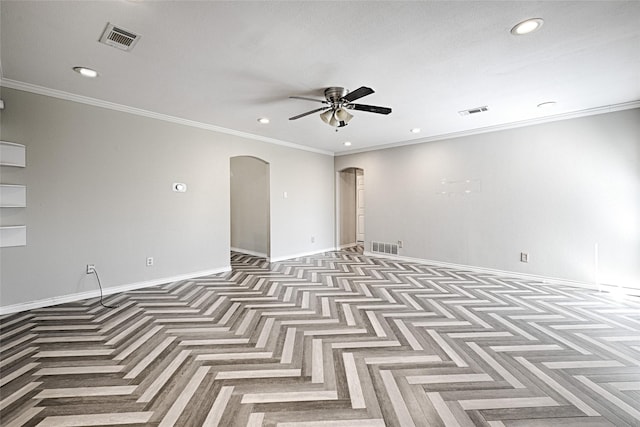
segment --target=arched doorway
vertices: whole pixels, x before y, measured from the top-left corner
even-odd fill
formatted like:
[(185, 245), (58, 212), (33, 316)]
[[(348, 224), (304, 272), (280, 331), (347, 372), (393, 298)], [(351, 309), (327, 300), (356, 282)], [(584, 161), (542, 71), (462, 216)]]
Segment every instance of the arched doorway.
[(270, 255), (270, 178), (269, 163), (259, 158), (248, 156), (238, 156), (230, 158), (230, 234), (231, 250), (268, 259)]
[(337, 186), (336, 190), (337, 198), (336, 202), (337, 210), (337, 234), (336, 239), (340, 249), (357, 247), (362, 250), (365, 239), (365, 227), (364, 170), (359, 168), (347, 168), (337, 172)]

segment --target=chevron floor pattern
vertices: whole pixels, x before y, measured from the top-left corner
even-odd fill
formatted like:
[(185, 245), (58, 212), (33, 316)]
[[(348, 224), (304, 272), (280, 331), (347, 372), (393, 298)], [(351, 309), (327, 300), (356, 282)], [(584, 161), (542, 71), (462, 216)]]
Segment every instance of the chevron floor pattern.
[(231, 273), (172, 283), (111, 296), (106, 301), (119, 307), (109, 310), (92, 300), (23, 312), (1, 318), (0, 409), (2, 426), (105, 426), (109, 425), (334, 427), (391, 426), (640, 426), (640, 300), (629, 298), (622, 300), (589, 290), (364, 256), (354, 250), (330, 252), (271, 264), (254, 257), (233, 253)]

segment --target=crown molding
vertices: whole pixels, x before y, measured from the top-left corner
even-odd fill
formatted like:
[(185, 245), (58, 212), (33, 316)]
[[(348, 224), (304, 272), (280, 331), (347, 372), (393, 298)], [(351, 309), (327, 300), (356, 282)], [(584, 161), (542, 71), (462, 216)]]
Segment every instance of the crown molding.
[(119, 104), (84, 96), (23, 82), (10, 79), (1, 78), (0, 81), (0, 86), (47, 96), (113, 110), (146, 117), (187, 126), (237, 136), (243, 138), (250, 139), (286, 147), (325, 155), (334, 156), (334, 152), (315, 148), (249, 133), (226, 128), (210, 124), (177, 117)]
[(640, 100), (581, 110), (537, 118), (524, 120), (455, 132), (429, 136), (424, 138), (374, 146), (352, 150), (336, 152), (314, 148), (290, 142), (226, 128), (210, 124), (177, 117), (84, 96), (10, 79), (0, 78), (0, 86), (94, 106), (142, 116), (164, 121), (236, 136), (286, 147), (335, 157), (432, 142), (512, 129), (564, 120), (608, 113), (636, 108), (640, 108)]
[(354, 150), (335, 152), (336, 157), (367, 152), (405, 146), (458, 138), (486, 133), (512, 129), (565, 120), (620, 111), (632, 109), (636, 108), (640, 108), (640, 100), (628, 102), (570, 112), (549, 116), (478, 128), (457, 132), (435, 135), (419, 139), (387, 144)]

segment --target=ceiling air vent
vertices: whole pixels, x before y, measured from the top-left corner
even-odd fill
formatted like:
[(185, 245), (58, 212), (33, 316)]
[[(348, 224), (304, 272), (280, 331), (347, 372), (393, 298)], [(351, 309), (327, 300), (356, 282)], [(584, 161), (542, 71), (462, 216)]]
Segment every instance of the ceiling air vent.
[(108, 23), (99, 41), (104, 44), (126, 51), (130, 51), (136, 44), (140, 37), (140, 36), (122, 28), (117, 27), (110, 23)]
[(480, 113), (488, 111), (488, 106), (483, 106), (474, 108), (466, 110), (460, 111), (459, 110), (459, 114), (462, 116), (466, 116)]

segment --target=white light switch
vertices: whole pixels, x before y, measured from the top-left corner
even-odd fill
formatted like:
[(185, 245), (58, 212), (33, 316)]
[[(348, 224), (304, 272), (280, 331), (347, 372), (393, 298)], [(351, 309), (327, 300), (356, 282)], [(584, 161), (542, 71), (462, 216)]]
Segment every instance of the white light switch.
[(283, 192), (283, 198), (286, 199), (288, 198), (288, 194), (285, 190), (285, 192)]

